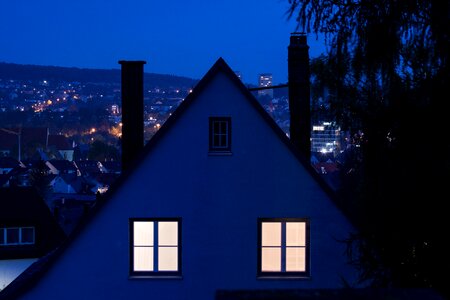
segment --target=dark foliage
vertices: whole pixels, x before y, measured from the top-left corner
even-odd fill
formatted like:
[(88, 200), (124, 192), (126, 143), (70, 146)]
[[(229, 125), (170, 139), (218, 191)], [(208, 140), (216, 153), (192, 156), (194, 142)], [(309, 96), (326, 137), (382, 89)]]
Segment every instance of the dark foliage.
[(450, 2), (437, 0), (419, 1), (354, 0), (345, 1), (327, 0), (289, 0), (291, 7), (288, 13), (289, 18), (296, 16), (300, 28), (308, 32), (324, 33), (330, 45), (328, 55), (314, 61), (311, 69), (316, 81), (316, 88), (328, 90), (329, 110), (345, 130), (349, 130), (354, 139), (350, 144), (343, 167), (343, 187), (340, 194), (347, 204), (347, 210), (354, 216), (361, 229), (361, 234), (349, 238), (351, 262), (360, 268), (362, 280), (368, 280), (377, 286), (412, 287), (434, 287), (449, 296), (449, 290), (443, 276), (448, 268), (445, 222), (445, 180), (450, 170), (450, 144), (446, 134), (448, 127), (444, 113), (446, 88), (449, 82), (450, 26)]
[(36, 161), (30, 169), (30, 181), (31, 185), (35, 188), (38, 193), (43, 199), (47, 199), (52, 192), (52, 188), (49, 184), (49, 169), (44, 161), (40, 159)]

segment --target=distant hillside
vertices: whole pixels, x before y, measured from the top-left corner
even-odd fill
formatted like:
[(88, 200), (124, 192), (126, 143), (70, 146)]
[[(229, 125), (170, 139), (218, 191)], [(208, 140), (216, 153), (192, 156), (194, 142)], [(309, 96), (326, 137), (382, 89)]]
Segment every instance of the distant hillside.
[[(0, 62), (0, 79), (11, 80), (30, 80), (35, 81), (40, 80), (74, 82), (93, 83), (120, 83), (120, 69), (93, 69), (69, 67), (46, 66), (32, 65), (26, 65)], [(144, 85), (148, 87), (158, 87), (162, 88), (175, 87), (194, 87), (198, 80), (185, 77), (170, 75), (150, 73), (144, 73)]]

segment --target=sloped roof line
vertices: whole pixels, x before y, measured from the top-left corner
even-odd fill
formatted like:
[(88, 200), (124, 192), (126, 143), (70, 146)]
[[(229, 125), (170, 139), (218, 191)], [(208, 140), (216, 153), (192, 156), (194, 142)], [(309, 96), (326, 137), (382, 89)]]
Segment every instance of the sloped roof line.
[[(83, 230), (87, 225), (122, 185), (159, 142), (183, 113), (202, 92), (219, 72), (223, 72), (239, 89), (245, 97), (254, 107), (259, 112), (263, 118), (295, 156), (302, 165), (319, 184), (331, 199), (336, 199), (336, 195), (329, 185), (323, 180), (310, 163), (310, 160), (297, 149), (282, 130), (265, 110), (228, 65), (221, 56), (193, 89), (193, 90), (178, 107), (155, 134), (147, 143), (141, 152), (126, 170), (122, 170), (122, 173), (106, 193), (100, 196), (96, 203), (90, 211), (72, 232), (72, 233), (60, 247), (54, 252), (52, 256), (47, 258), (47, 262), (37, 270), (33, 270), (31, 281), (34, 283), (38, 281), (34, 276), (40, 276), (52, 266), (71, 243)], [(25, 291), (21, 289), (22, 284), (15, 285), (15, 280), (0, 293), (0, 300), (10, 298), (2, 298), (2, 293), (14, 295)], [(24, 282), (24, 276), (20, 276), (19, 282)], [(337, 208), (340, 209), (339, 205), (335, 202)], [(33, 268), (33, 263), (29, 268)]]

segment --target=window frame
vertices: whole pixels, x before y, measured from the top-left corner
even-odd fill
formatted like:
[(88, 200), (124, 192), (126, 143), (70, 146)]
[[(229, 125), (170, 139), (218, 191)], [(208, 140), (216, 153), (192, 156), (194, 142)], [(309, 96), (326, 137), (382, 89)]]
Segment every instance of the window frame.
[[(181, 278), (182, 274), (182, 220), (178, 217), (173, 218), (129, 218), (129, 273), (130, 277), (159, 278)], [(177, 271), (162, 271), (158, 270), (148, 271), (138, 271), (134, 270), (134, 222), (154, 222), (153, 233), (153, 252), (154, 250), (153, 259), (153, 264), (154, 270), (157, 265), (158, 257), (158, 225), (155, 223), (164, 222), (177, 222), (177, 239), (178, 237), (177, 246)]]
[[(15, 226), (11, 227), (0, 227), (0, 231), (4, 232), (3, 233), (3, 241), (0, 241), (0, 247), (11, 246), (23, 246), (34, 245), (36, 242), (36, 234), (35, 232), (36, 230), (34, 226)], [(32, 229), (32, 241), (30, 242), (24, 242), (23, 239), (22, 229)], [(12, 230), (13, 229), (17, 229), (18, 231), (17, 242), (8, 242), (8, 230)]]
[[(310, 279), (310, 250), (311, 246), (310, 233), (310, 222), (309, 218), (258, 218), (257, 223), (257, 271), (257, 278), (263, 278), (284, 279), (282, 278), (306, 279)], [(291, 222), (301, 222), (305, 223), (305, 271), (285, 271), (286, 261), (286, 255), (282, 253), (285, 252), (287, 247), (285, 234), (286, 228), (286, 223)], [(282, 238), (281, 243), (281, 271), (261, 271), (262, 265), (262, 224), (268, 222), (281, 223)]]
[[(230, 153), (231, 151), (232, 139), (232, 128), (231, 117), (209, 117), (209, 152), (212, 153)], [(227, 131), (226, 133), (220, 133), (222, 132), (216, 133), (214, 130), (214, 123), (217, 122), (225, 122)], [(215, 135), (225, 135), (227, 144), (226, 146), (222, 146), (216, 145), (214, 143), (214, 139)]]

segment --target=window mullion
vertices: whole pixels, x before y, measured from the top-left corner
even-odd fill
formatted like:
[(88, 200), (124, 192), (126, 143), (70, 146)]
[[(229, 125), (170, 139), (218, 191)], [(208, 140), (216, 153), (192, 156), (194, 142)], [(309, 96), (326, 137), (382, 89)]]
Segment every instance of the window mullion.
[(154, 240), (153, 245), (154, 249), (153, 253), (154, 271), (158, 272), (159, 270), (158, 262), (159, 252), (159, 247), (158, 242), (159, 234), (158, 230), (159, 224), (160, 223), (155, 221), (154, 224)]
[(286, 272), (286, 222), (282, 222), (281, 225), (281, 272)]

